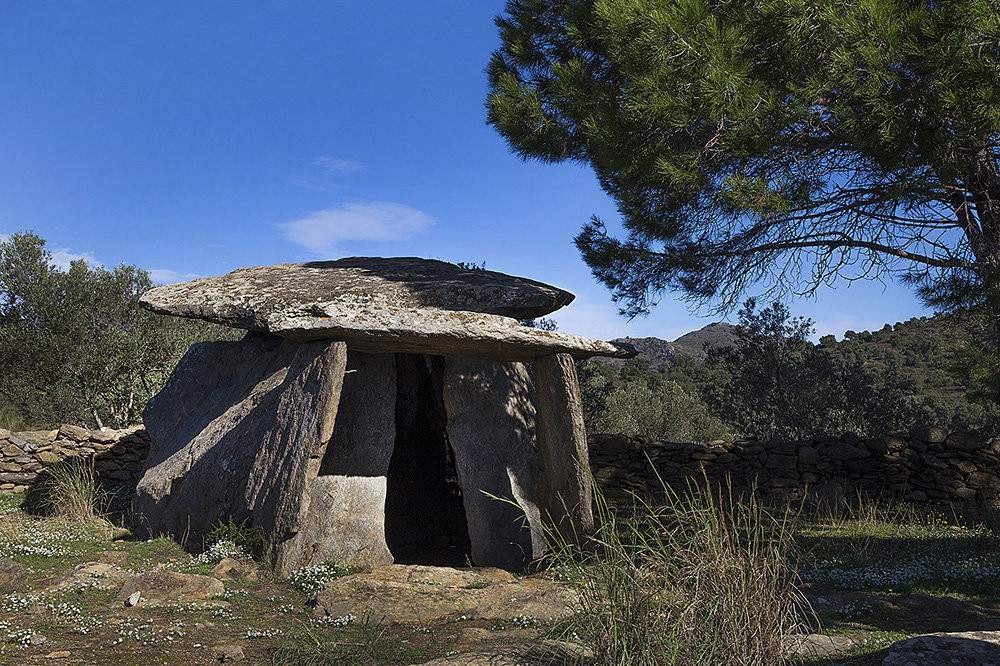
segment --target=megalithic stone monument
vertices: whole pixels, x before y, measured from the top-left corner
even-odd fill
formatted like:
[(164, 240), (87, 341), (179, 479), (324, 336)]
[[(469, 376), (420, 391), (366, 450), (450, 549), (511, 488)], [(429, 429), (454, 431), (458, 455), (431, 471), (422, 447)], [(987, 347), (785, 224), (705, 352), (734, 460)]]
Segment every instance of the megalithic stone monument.
[(573, 294), (532, 280), (420, 258), (350, 258), (341, 260), (238, 269), (226, 275), (155, 288), (141, 298), (142, 305), (158, 313), (204, 319), (249, 331), (242, 340), (194, 344), (142, 414), (153, 444), (134, 501), (135, 529), (142, 535), (171, 534), (183, 543), (199, 545), (212, 526), (222, 520), (244, 521), (263, 532), (265, 551), (281, 574), (329, 559), (355, 566), (402, 563), (496, 566), (516, 570), (544, 550), (540, 521), (551, 521), (565, 538), (585, 539), (593, 530), (588, 460), (574, 360), (593, 356), (632, 357), (635, 351), (621, 345), (519, 325), (518, 320), (546, 315), (571, 302)]

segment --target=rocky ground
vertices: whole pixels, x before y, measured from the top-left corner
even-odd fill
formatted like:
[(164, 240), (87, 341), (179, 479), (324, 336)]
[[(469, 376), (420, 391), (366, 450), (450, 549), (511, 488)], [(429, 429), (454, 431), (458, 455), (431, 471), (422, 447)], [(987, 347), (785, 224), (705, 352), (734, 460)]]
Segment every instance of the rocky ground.
[[(194, 557), (169, 539), (135, 540), (128, 531), (100, 521), (83, 523), (31, 516), (19, 508), (17, 496), (3, 499), (0, 508), (0, 663), (204, 664), (233, 662), (271, 664), (551, 664), (586, 663), (588, 653), (576, 643), (571, 615), (573, 590), (543, 575), (519, 577), (497, 569), (464, 570), (397, 565), (355, 574), (330, 564), (304, 570), (288, 579), (279, 579), (227, 542)], [(805, 589), (816, 615), (812, 629), (787, 640), (789, 653), (797, 664), (1000, 664), (1000, 551), (994, 531), (981, 519), (941, 514), (935, 517), (908, 515), (801, 516), (796, 529), (802, 553), (801, 568)]]
[[(310, 568), (289, 579), (275, 579), (262, 564), (251, 560), (227, 543), (194, 557), (168, 539), (134, 540), (128, 531), (97, 522), (83, 524), (31, 516), (16, 508), (17, 496), (4, 499), (0, 537), (0, 664), (53, 663), (150, 664), (203, 664), (227, 662), (290, 664), (387, 664), (446, 663), (457, 654), (501, 648), (534, 655), (538, 664), (566, 657), (563, 643), (543, 640), (556, 637), (560, 621), (566, 617), (569, 590), (541, 576), (518, 578), (497, 569), (466, 571), (439, 568), (394, 566), (371, 573), (352, 575), (332, 565)], [(321, 589), (330, 580), (335, 587)]]

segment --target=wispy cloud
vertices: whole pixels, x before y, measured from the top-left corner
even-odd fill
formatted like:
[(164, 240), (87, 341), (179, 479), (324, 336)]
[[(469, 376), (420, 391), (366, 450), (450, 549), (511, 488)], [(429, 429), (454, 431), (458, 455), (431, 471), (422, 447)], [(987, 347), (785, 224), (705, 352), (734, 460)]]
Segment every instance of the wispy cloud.
[(387, 202), (356, 202), (308, 213), (304, 217), (277, 225), (287, 239), (318, 254), (331, 255), (342, 253), (338, 245), (344, 241), (398, 241), (407, 240), (429, 229), (435, 221), (426, 213), (402, 204)]
[(310, 159), (311, 164), (320, 168), (330, 174), (348, 173), (358, 171), (363, 169), (364, 165), (359, 162), (339, 158), (324, 156)]
[[(97, 260), (93, 252), (89, 252), (77, 253), (68, 248), (56, 248), (48, 250), (52, 256), (52, 265), (62, 271), (68, 271), (72, 262), (76, 260), (84, 260), (90, 265), (96, 267), (103, 265)], [(0, 233), (0, 242), (8, 242), (13, 234)]]
[(307, 160), (310, 168), (308, 173), (295, 175), (292, 179), (293, 184), (308, 189), (320, 191), (333, 191), (344, 187), (339, 181), (345, 175), (363, 170), (365, 166), (359, 162), (335, 157), (321, 156)]
[(148, 271), (151, 279), (154, 283), (163, 284), (171, 284), (201, 277), (200, 275), (192, 273), (181, 273), (168, 269), (152, 269)]

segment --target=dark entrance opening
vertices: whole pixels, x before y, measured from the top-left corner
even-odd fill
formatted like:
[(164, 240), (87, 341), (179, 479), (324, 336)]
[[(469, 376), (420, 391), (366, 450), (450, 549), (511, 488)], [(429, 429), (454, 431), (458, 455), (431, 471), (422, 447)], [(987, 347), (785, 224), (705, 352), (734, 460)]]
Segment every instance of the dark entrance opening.
[(449, 443), (446, 430), (447, 420), (443, 399), (444, 357), (413, 354), (396, 354), (396, 438), (388, 468), (385, 510), (385, 534), (388, 547), (396, 563), (444, 566), (466, 566), (471, 550), (461, 488), (458, 483), (453, 452)]

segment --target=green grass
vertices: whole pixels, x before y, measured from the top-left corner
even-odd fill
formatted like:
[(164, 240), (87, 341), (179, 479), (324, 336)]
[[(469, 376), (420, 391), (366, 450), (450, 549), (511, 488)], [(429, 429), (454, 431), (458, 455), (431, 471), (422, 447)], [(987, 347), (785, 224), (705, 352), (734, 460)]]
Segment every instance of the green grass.
[(976, 598), (994, 596), (1000, 587), (1000, 533), (995, 528), (997, 512), (979, 507), (968, 514), (902, 505), (867, 510), (863, 515), (851, 517), (804, 513), (796, 530), (796, 540), (801, 553), (800, 567), (804, 578), (817, 591), (848, 590), (875, 590), (884, 592), (929, 594)]
[(348, 624), (342, 628), (319, 628), (301, 622), (299, 629), (279, 642), (271, 652), (270, 663), (276, 666), (337, 666), (351, 664), (389, 665), (415, 663), (429, 657), (418, 647), (406, 644), (406, 639), (395, 632), (389, 634), (387, 625), (365, 619)]

